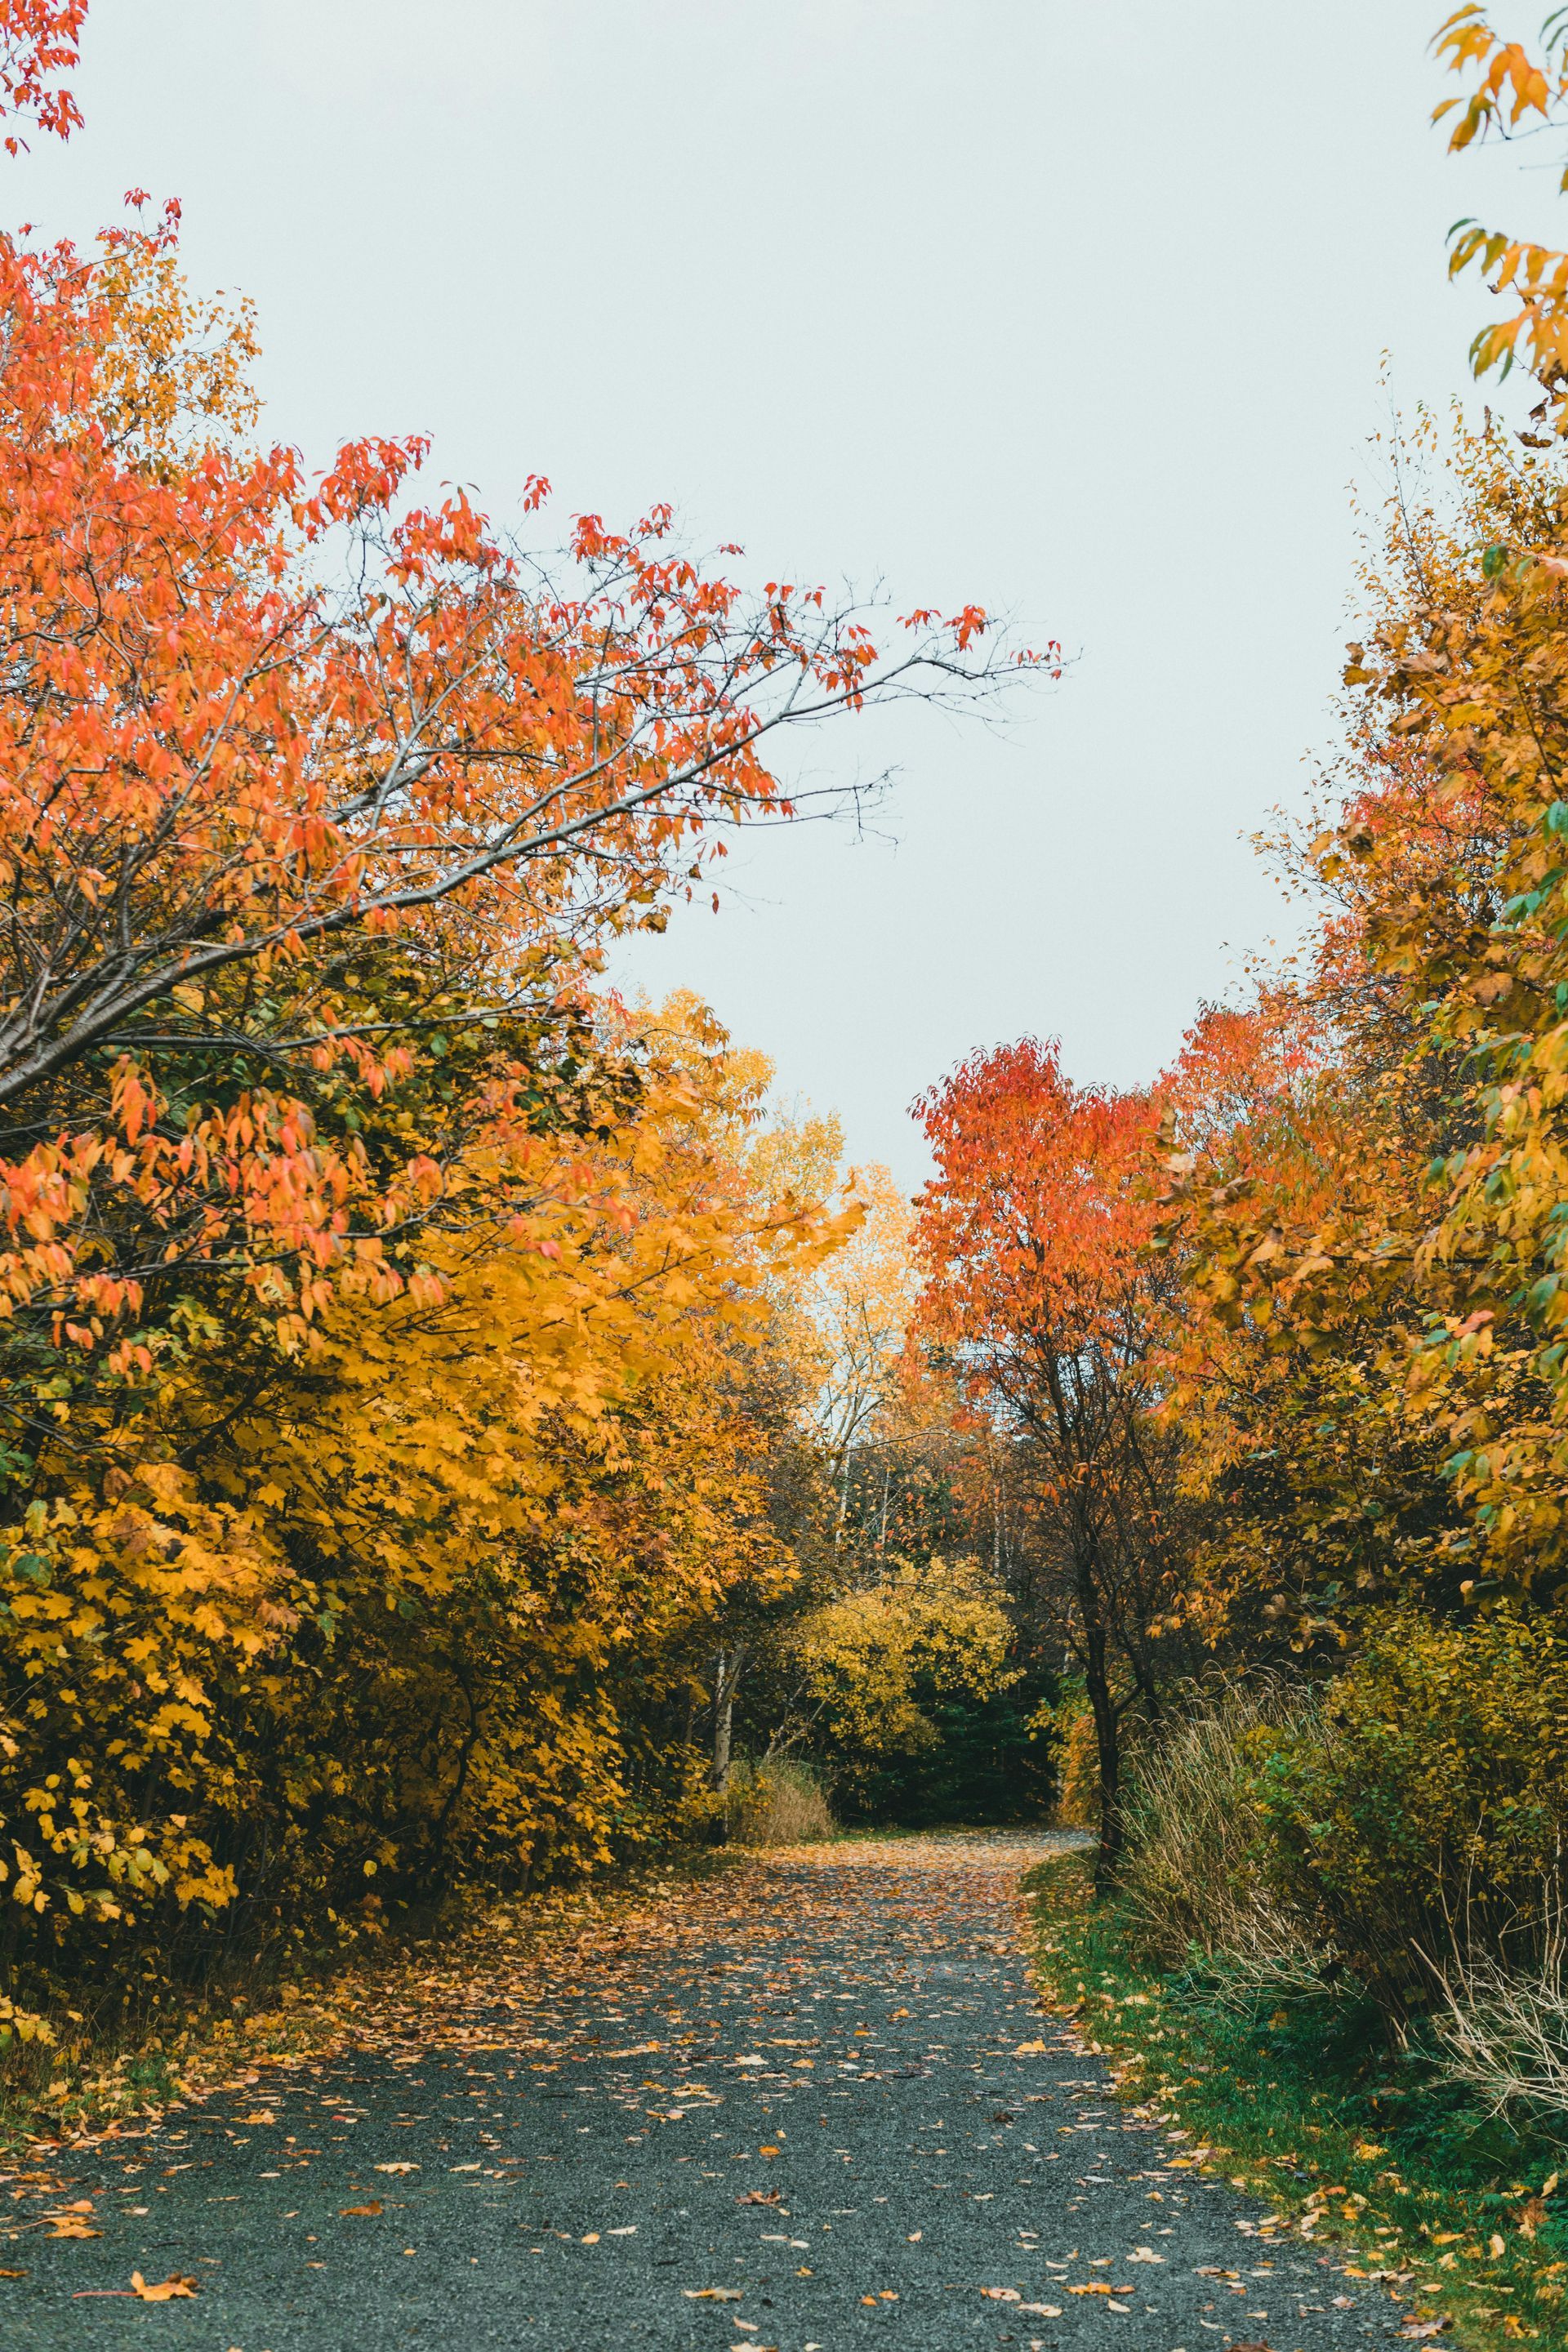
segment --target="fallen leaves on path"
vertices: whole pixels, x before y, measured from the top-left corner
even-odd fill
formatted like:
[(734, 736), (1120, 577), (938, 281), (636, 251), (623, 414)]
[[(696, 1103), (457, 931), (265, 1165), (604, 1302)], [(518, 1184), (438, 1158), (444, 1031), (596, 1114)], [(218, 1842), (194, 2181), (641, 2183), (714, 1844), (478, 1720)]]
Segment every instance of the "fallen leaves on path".
[(79, 2290), (72, 2299), (133, 2298), (149, 2303), (163, 2303), (180, 2298), (194, 2298), (200, 2293), (200, 2282), (193, 2276), (175, 2273), (161, 2283), (149, 2283), (137, 2269), (131, 2273), (131, 2285), (123, 2289)]
[[(998, 2305), (996, 2325), (1005, 2331), (1020, 2317), (1060, 2321), (1064, 2306), (1026, 2295), (1070, 2292), (1088, 2327), (1094, 2307), (1127, 2316), (1133, 2286), (1114, 2284), (1114, 2267), (1167, 2263), (1150, 2243), (1119, 2254), (1066, 2243), (1091, 2221), (1067, 2220), (1052, 2260), (1031, 2228), (1005, 2242), (1012, 2221), (1043, 2223), (1045, 2208), (1013, 2197), (1007, 2176), (1016, 2147), (1029, 2186), (1065, 2199), (1068, 2217), (1084, 2201), (1067, 2178), (1073, 2159), (1116, 2169), (1124, 2144), (1104, 2136), (1134, 2127), (1089, 2053), (1076, 2059), (1062, 2040), (1018, 2042), (1040, 2012), (1016, 1958), (994, 1993), (984, 1953), (1012, 1949), (977, 1931), (1006, 1920), (1019, 1864), (1039, 1858), (1041, 1842), (943, 1838), (858, 1850), (850, 1841), (818, 1853), (747, 1857), (700, 1885), (642, 1913), (589, 1911), (552, 1945), (500, 1935), (499, 1920), (405, 1971), (390, 1971), (357, 2013), (346, 2064), (296, 2058), (276, 2061), (261, 2110), (256, 2089), (230, 2080), (221, 2108), (195, 2092), (162, 2125), (115, 2136), (130, 2196), (150, 2187), (149, 2164), (183, 2175), (171, 2196), (253, 2183), (268, 2208), (306, 2185), (289, 2167), (324, 2157), (312, 2179), (326, 2213), (372, 2219), (405, 2202), (444, 2198), (488, 2229), (487, 2204), (503, 2200), (531, 2237), (559, 2239), (564, 2293), (575, 2308), (595, 2287), (618, 2299), (639, 2260), (629, 2244), (619, 2256), (613, 2241), (637, 2234), (637, 2222), (609, 2223), (628, 2203), (595, 2194), (583, 2210), (521, 2200), (561, 2194), (564, 2178), (541, 2168), (610, 2127), (615, 2189), (641, 2197), (653, 2183), (713, 2184), (705, 2210), (731, 2242), (712, 2245), (664, 2221), (659, 2204), (644, 2217), (646, 2259), (668, 2317), (676, 2298), (734, 2306), (752, 2292), (809, 2293), (811, 2319), (875, 2310), (900, 2300), (898, 2289), (866, 2290), (824, 2260), (850, 2234), (826, 2235), (862, 2208), (826, 2206), (815, 2287), (811, 2265), (787, 2266), (783, 2250), (813, 2251), (816, 2237), (757, 2233), (756, 2221), (797, 2212), (796, 2229), (815, 2225), (815, 2163), (832, 2159), (830, 2195), (856, 2196), (849, 2125), (868, 2113), (866, 2084), (919, 2077), (925, 2089), (870, 2094), (879, 2103), (928, 2102), (907, 2109), (908, 2160), (931, 2163), (931, 2196), (963, 2188), (967, 2270), (1008, 2268), (1017, 2284), (964, 2289)], [(926, 2274), (916, 2262), (940, 2258), (941, 2231), (910, 2227), (896, 2203), (854, 2247), (854, 2270), (905, 2276), (904, 2300)], [(679, 2289), (675, 2246), (685, 2238), (680, 2267), (704, 2249), (712, 2274), (737, 2247), (736, 2284)], [(474, 2275), (437, 2225), (423, 2253), (445, 2276), (424, 2290), (434, 2294)], [(1049, 2131), (1065, 2107), (1089, 2139), (1076, 2141), (1058, 2180)], [(54, 2174), (27, 2192), (62, 2216), (79, 2181)], [(195, 2292), (196, 2282), (175, 2278), (150, 2289), (98, 2290), (162, 2302)], [(1153, 2221), (1143, 2207), (1095, 2232), (1100, 2247)], [(332, 2254), (353, 2244), (362, 2261), (386, 2248), (383, 2233), (338, 2233)], [(395, 2133), (395, 2145), (424, 2144), (430, 2161), (370, 2158)], [(191, 2170), (205, 2137), (229, 2170), (214, 2180)], [(365, 2193), (364, 2170), (396, 2180), (389, 2209)], [(784, 2072), (803, 2046), (819, 2052), (816, 2082)], [(783, 2186), (731, 2188), (762, 2160)], [(1011, 2063), (1050, 2053), (1068, 2058), (1073, 2073)], [(1112, 2278), (1068, 2285), (1068, 2266), (1112, 2269)], [(257, 2133), (232, 2158), (216, 2142), (238, 2126)], [(883, 2173), (865, 2189), (891, 2187), (886, 2166), (903, 2157), (891, 2144), (878, 2156)], [(658, 2052), (667, 2080), (639, 2077), (639, 2060)], [(759, 2329), (736, 2315), (752, 2352), (768, 2352)], [(1047, 2145), (1001, 2137), (1020, 2122)], [(1237, 2273), (1210, 2263), (1202, 2274), (1234, 2284)], [(609, 2242), (592, 2265), (575, 2262), (602, 2237)], [(1163, 2290), (1189, 2295), (1193, 2289), (1168, 2273)], [(649, 2089), (670, 2104), (664, 2110), (643, 2109)], [(227, 2227), (237, 2200), (214, 2199)], [(552, 2063), (536, 2067), (521, 2053), (543, 2050)], [(331, 2191), (364, 2200), (330, 2207)], [(683, 2181), (671, 2161), (694, 2166)], [(328, 2118), (345, 2137), (324, 2137)], [(647, 2019), (658, 2038), (637, 2039)]]
[(132, 2290), (137, 2298), (145, 2302), (161, 2303), (178, 2298), (195, 2297), (200, 2292), (200, 2283), (194, 2277), (175, 2273), (161, 2283), (153, 2284), (148, 2283), (138, 2270), (132, 2273)]
[(93, 2199), (88, 2198), (72, 2201), (70, 2205), (47, 2211), (40, 2218), (50, 2225), (49, 2234), (52, 2240), (93, 2239), (102, 2234), (98, 2229), (89, 2225), (87, 2217), (93, 2212)]

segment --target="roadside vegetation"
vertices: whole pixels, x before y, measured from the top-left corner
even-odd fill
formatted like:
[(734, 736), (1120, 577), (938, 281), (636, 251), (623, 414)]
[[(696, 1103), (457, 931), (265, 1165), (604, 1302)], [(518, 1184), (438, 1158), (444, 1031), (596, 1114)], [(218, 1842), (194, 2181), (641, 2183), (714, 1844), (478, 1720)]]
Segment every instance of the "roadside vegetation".
[[(0, 238), (0, 2069), (67, 2111), (84, 2072), (184, 2046), (188, 2019), (293, 2000), (399, 1952), (456, 1896), (523, 1898), (725, 1836), (800, 1834), (868, 1806), (977, 1711), (1039, 1682), (999, 1570), (974, 1552), (956, 1386), (904, 1374), (910, 1212), (884, 1171), (847, 1166), (837, 1120), (776, 1104), (771, 1070), (689, 996), (629, 1003), (605, 978), (615, 943), (713, 881), (729, 831), (793, 814), (773, 756), (785, 738), (893, 699), (972, 706), (1058, 663), (1004, 641), (982, 610), (885, 612), (679, 547), (662, 507), (619, 529), (577, 515), (551, 545), (542, 479), (507, 527), (426, 478), (422, 440), (350, 440), (321, 475), (262, 435), (249, 306), (201, 297), (181, 272), (177, 205), (155, 219), (137, 198), (90, 246)], [(85, 0), (0, 0), (0, 95), (7, 142), (70, 133)]]
[(1094, 1895), (1090, 1859), (1069, 1855), (1031, 1874), (1037, 1977), (1045, 1994), (1112, 2063), (1121, 2095), (1172, 2118), (1179, 2148), (1172, 2166), (1225, 2179), (1263, 2200), (1268, 2216), (1248, 2244), (1291, 2235), (1331, 2250), (1409, 2309), (1405, 2332), (1448, 2336), (1482, 2352), (1518, 2340), (1561, 2343), (1568, 2253), (1568, 2208), (1556, 2192), (1564, 2134), (1501, 2117), (1447, 2074), (1429, 2035), (1391, 2045), (1376, 2006), (1355, 1988), (1246, 1991), (1195, 1950), (1176, 1967), (1161, 1964), (1129, 1907)]
[[(1057, 1994), (1226, 2170), (1348, 2240), (1426, 2313), (1411, 2328), (1562, 2343), (1568, 2263), (1560, 2176), (1568, 2152), (1568, 258), (1462, 223), (1452, 265), (1484, 268), (1505, 312), (1473, 347), (1476, 370), (1533, 369), (1533, 406), (1409, 419), (1380, 448), (1384, 496), (1368, 508), (1336, 743), (1301, 821), (1281, 819), (1268, 849), (1309, 919), (1300, 950), (1228, 1005), (1205, 1008), (1154, 1086), (1121, 1092), (1074, 1083), (1051, 1044), (1030, 1040), (973, 1055), (921, 1106), (937, 1163), (915, 1236), (926, 1276), (916, 1317), (934, 1360), (953, 1364), (995, 1438), (999, 1509), (1059, 1626), (1064, 1678), (1050, 1706), (1066, 1815), (1096, 1830), (1092, 1893), (1077, 1866), (1045, 1883), (1044, 1969)], [(1564, 127), (1568, 17), (1521, 47), (1468, 5), (1437, 37), (1460, 91), (1443, 116), (1454, 145)]]

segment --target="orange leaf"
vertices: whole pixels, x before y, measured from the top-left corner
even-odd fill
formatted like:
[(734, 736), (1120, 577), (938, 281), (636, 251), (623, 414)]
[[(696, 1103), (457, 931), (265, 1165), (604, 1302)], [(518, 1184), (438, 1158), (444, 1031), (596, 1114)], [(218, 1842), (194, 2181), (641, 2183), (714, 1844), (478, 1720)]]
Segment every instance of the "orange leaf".
[(162, 2302), (183, 2297), (194, 2297), (199, 2291), (199, 2284), (195, 2278), (175, 2273), (162, 2283), (149, 2284), (138, 2270), (132, 2273), (132, 2290), (139, 2299), (149, 2302)]

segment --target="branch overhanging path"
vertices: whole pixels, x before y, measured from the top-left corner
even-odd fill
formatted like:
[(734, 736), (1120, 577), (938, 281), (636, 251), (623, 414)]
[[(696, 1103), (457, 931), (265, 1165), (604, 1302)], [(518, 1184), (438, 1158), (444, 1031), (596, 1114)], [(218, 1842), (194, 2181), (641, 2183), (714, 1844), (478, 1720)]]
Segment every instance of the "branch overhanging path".
[[(629, 2343), (703, 2352), (827, 2352), (875, 2339), (915, 2352), (973, 2346), (1180, 2347), (1268, 2345), (1276, 2352), (1338, 2352), (1394, 2338), (1401, 2315), (1380, 2290), (1308, 2245), (1256, 2241), (1257, 2201), (1180, 2165), (1152, 2115), (1117, 2104), (1103, 2063), (1041, 2009), (1028, 1979), (1016, 1906), (1018, 1873), (1075, 1841), (1059, 1833), (994, 1832), (847, 1843), (756, 1858), (530, 1956), (501, 1919), (387, 1982), (326, 2058), (282, 2063), (170, 2111), (154, 2126), (36, 2155), (11, 2175), (11, 2241), (0, 2234), (0, 2336), (12, 2352), (81, 2352), (158, 2342), (268, 2352), (409, 2352), (451, 2347), (581, 2352)], [(130, 2283), (193, 2288), (146, 2303)]]

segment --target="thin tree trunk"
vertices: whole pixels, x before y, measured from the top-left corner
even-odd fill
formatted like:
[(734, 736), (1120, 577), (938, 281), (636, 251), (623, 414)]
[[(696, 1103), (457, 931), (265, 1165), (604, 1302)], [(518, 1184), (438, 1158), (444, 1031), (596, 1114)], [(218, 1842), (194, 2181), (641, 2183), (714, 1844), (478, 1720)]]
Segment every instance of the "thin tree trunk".
[(1080, 1562), (1076, 1579), (1078, 1598), (1083, 1621), (1085, 1685), (1095, 1724), (1100, 1782), (1100, 1826), (1095, 1884), (1101, 1892), (1111, 1883), (1124, 1841), (1121, 1797), (1121, 1747), (1118, 1714), (1111, 1695), (1108, 1668), (1108, 1645), (1091, 1562)]
[(732, 1688), (726, 1686), (715, 1701), (713, 1740), (713, 1785), (721, 1795), (727, 1791), (731, 1769), (733, 1701)]
[(733, 1705), (742, 1670), (747, 1654), (746, 1644), (737, 1643), (731, 1650), (720, 1649), (716, 1664), (713, 1706), (713, 1787), (721, 1795), (727, 1791), (731, 1770)]

